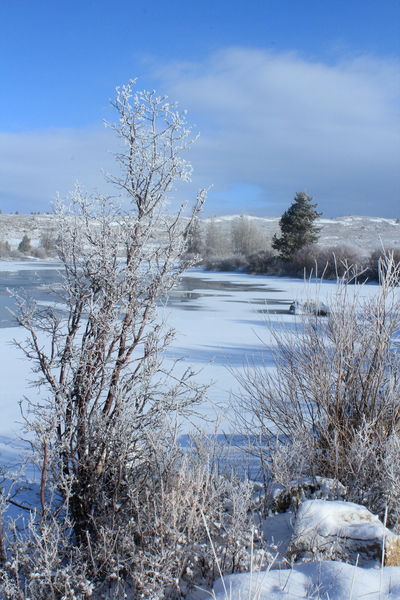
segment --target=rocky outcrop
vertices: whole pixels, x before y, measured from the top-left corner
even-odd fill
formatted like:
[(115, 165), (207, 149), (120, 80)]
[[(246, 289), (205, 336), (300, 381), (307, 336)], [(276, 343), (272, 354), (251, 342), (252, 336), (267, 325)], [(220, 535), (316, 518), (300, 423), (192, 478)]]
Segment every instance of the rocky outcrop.
[(306, 500), (300, 505), (296, 515), (293, 535), (289, 545), (288, 554), (292, 561), (302, 560), (310, 561), (318, 559), (327, 560), (337, 560), (349, 563), (363, 565), (369, 565), (373, 562), (380, 564), (382, 560), (382, 550), (385, 554), (384, 559), (385, 564), (393, 566), (400, 566), (400, 537), (385, 527), (378, 517), (364, 507), (351, 502), (322, 500)]
[(310, 301), (302, 301), (294, 300), (290, 306), (288, 311), (290, 314), (301, 315), (305, 315), (307, 314), (319, 316), (325, 316), (329, 315), (329, 308), (326, 304), (322, 302)]
[(289, 510), (296, 510), (300, 503), (307, 499), (318, 499), (333, 500), (345, 498), (347, 490), (338, 480), (318, 476), (313, 477), (303, 477), (295, 479), (285, 486), (277, 484), (275, 484), (272, 494), (273, 499), (272, 506), (272, 511), (280, 513)]

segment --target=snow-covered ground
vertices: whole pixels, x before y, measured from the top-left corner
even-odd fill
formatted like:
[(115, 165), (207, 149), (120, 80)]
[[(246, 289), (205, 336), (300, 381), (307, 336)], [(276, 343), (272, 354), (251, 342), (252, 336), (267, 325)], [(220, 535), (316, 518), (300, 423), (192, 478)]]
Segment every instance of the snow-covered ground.
[[(229, 401), (231, 394), (239, 391), (234, 371), (243, 367), (262, 364), (268, 368), (273, 368), (271, 352), (272, 339), (271, 330), (279, 328), (293, 333), (300, 324), (300, 320), (288, 312), (293, 299), (316, 300), (329, 304), (337, 288), (335, 282), (311, 283), (292, 278), (261, 276), (233, 273), (218, 273), (195, 270), (187, 274), (194, 280), (198, 279), (198, 287), (193, 281), (192, 298), (185, 298), (186, 291), (179, 292), (165, 309), (168, 320), (176, 329), (177, 334), (173, 344), (167, 353), (168, 359), (182, 357), (185, 363), (199, 370), (198, 380), (202, 382), (214, 381), (208, 393), (208, 400), (202, 409), (204, 413), (218, 415), (221, 430), (229, 431)], [(362, 286), (361, 295), (368, 296), (377, 292), (377, 285)], [(213, 409), (219, 403), (221, 410)], [(210, 289), (203, 289), (206, 282)]]
[(295, 564), (292, 568), (262, 571), (258, 573), (248, 574), (234, 574), (226, 577), (215, 584), (213, 600), (400, 600), (400, 567), (385, 567), (381, 569), (367, 569), (336, 561), (319, 561), (315, 562)]
[[(328, 304), (335, 290), (335, 283), (309, 284), (297, 279), (230, 273), (217, 273), (192, 270), (185, 275), (181, 289), (175, 290), (168, 304), (160, 309), (163, 315), (176, 330), (176, 337), (166, 354), (167, 361), (182, 359), (180, 368), (190, 365), (198, 372), (197, 380), (202, 383), (212, 382), (206, 401), (199, 411), (212, 420), (219, 418), (219, 430), (228, 431), (230, 426), (228, 406), (231, 392), (238, 392), (238, 386), (233, 372), (245, 365), (261, 364), (272, 368), (271, 350), (271, 328), (285, 328), (288, 332), (295, 331), (297, 319), (287, 311), (293, 299), (317, 298)], [(25, 333), (18, 327), (2, 327), (0, 331), (0, 369), (2, 417), (0, 421), (0, 435), (14, 435), (21, 421), (19, 403), (24, 395), (30, 395), (37, 392), (28, 384), (32, 379), (29, 363), (23, 359), (21, 352), (11, 344), (11, 339), (22, 340)], [(12, 286), (14, 279), (9, 274), (35, 272), (39, 282), (43, 269), (57, 269), (57, 264), (49, 262), (0, 262), (0, 284)], [(376, 293), (376, 285), (363, 286), (363, 295)], [(2, 295), (3, 302), (7, 303), (6, 295)], [(209, 428), (214, 430), (214, 425), (210, 423)]]
[[(200, 371), (196, 378), (201, 382), (214, 381), (209, 390), (208, 398), (199, 411), (211, 421), (202, 425), (213, 430), (217, 418), (219, 431), (230, 431), (229, 399), (232, 391), (237, 393), (238, 389), (234, 373), (245, 364), (263, 364), (268, 368), (273, 368), (270, 351), (271, 343), (270, 328), (285, 327), (289, 334), (296, 329), (296, 317), (287, 313), (293, 299), (317, 298), (328, 304), (335, 290), (335, 283), (307, 284), (294, 279), (227, 273), (207, 273), (193, 269), (183, 281), (181, 289), (176, 290), (167, 305), (161, 308), (161, 312), (176, 329), (176, 337), (166, 356), (168, 362), (182, 357), (183, 363), (179, 368), (189, 365)], [(391, 567), (368, 569), (332, 561), (321, 561), (316, 563), (300, 563), (291, 568), (270, 569), (260, 573), (231, 575), (216, 583), (213, 597), (217, 600), (288, 600), (316, 598), (327, 600), (363, 599), (374, 600), (400, 599), (400, 567)], [(22, 425), (19, 403), (23, 396), (38, 393), (28, 384), (31, 378), (30, 365), (10, 342), (13, 338), (21, 342), (24, 334), (20, 328), (8, 326), (0, 329), (0, 374), (1, 388), (0, 451), (3, 462), (11, 462), (21, 449), (16, 439)], [(40, 279), (40, 269), (57, 268), (54, 263), (0, 263), (0, 278), (22, 270), (35, 271)], [(280, 537), (287, 543), (289, 524), (280, 517), (280, 522), (269, 523), (269, 534), (273, 533), (277, 545)], [(367, 285), (362, 288), (362, 295), (376, 294), (377, 286)], [(209, 592), (201, 596), (196, 595), (192, 598), (211, 597)]]

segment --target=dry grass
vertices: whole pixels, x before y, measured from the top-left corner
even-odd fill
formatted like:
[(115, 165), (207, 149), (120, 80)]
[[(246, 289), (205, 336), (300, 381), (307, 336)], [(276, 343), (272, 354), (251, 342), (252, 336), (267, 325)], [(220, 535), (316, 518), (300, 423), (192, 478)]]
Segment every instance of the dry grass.
[(384, 566), (393, 566), (400, 567), (400, 537), (390, 536), (385, 539), (385, 551)]

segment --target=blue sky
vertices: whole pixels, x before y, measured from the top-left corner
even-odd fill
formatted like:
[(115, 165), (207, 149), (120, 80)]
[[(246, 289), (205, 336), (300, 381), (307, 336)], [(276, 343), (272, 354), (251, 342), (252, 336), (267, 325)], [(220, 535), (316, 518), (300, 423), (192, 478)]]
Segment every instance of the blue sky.
[(0, 0), (0, 69), (2, 88), (0, 96), (0, 207), (3, 212), (49, 210), (56, 193), (66, 194), (78, 179), (90, 189), (102, 186), (101, 168), (112, 170), (113, 135), (102, 126), (103, 119), (113, 119), (108, 102), (116, 85), (138, 76), (140, 88), (154, 88), (176, 100), (189, 111), (189, 118), (202, 134), (190, 157), (194, 167), (193, 185), (184, 193), (193, 194), (196, 187), (213, 185), (205, 214), (249, 213), (268, 216), (281, 214), (299, 189), (314, 195), (325, 215), (360, 214), (400, 217), (399, 120), (400, 0), (298, 0), (163, 2), (92, 0)]

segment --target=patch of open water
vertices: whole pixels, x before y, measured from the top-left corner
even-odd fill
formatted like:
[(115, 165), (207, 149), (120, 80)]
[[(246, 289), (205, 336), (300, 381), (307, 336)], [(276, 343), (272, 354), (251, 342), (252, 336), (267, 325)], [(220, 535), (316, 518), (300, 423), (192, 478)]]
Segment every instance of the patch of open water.
[[(200, 300), (204, 298), (211, 298), (220, 299), (226, 302), (235, 302), (258, 305), (280, 305), (283, 307), (268, 310), (270, 314), (286, 313), (291, 299), (277, 299), (275, 294), (283, 292), (283, 290), (267, 284), (231, 281), (224, 279), (208, 278), (206, 272), (203, 277), (190, 274), (182, 276), (178, 286), (173, 289), (169, 295), (168, 302), (169, 307), (187, 311), (199, 311), (203, 310)], [(16, 302), (8, 290), (12, 290), (29, 301), (44, 303), (62, 302), (61, 291), (62, 272), (53, 265), (46, 269), (46, 263), (38, 264), (36, 270), (32, 263), (28, 263), (12, 270), (0, 270), (0, 328), (18, 326), (12, 313), (17, 307)], [(250, 295), (262, 293), (262, 297), (255, 297)], [(265, 313), (268, 309), (263, 309), (256, 312)], [(210, 311), (210, 305), (206, 310)]]

